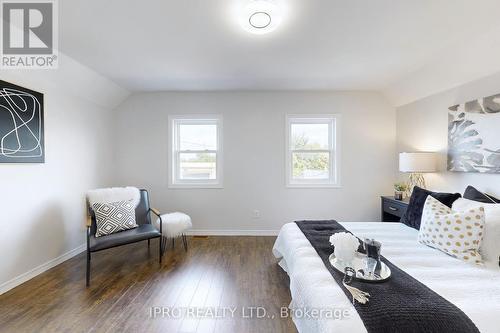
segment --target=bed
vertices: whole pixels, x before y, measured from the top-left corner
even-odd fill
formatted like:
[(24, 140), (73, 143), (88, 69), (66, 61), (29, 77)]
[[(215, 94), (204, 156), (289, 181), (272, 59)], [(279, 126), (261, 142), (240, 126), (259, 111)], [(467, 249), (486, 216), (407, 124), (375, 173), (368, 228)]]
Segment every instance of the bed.
[[(345, 222), (340, 224), (360, 238), (374, 238), (382, 243), (382, 255), (397, 266), (462, 310), (474, 323), (481, 332), (499, 332), (500, 322), (500, 270), (497, 264), (489, 263), (481, 267), (466, 263), (417, 242), (418, 231), (401, 223), (375, 222)], [(279, 261), (279, 265), (290, 275), (291, 309), (332, 309), (345, 310), (349, 315), (341, 319), (324, 316), (318, 319), (311, 318), (300, 312), (293, 319), (299, 333), (340, 332), (367, 332), (364, 324), (351, 303), (327, 269), (315, 250), (295, 223), (288, 223), (282, 227), (273, 248), (273, 254)]]

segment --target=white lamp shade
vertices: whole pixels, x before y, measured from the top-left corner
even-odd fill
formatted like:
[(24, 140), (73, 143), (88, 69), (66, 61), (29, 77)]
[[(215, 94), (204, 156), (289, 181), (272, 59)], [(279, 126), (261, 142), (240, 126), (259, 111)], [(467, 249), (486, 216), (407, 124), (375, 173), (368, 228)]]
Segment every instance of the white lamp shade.
[(410, 153), (404, 152), (399, 154), (399, 170), (402, 172), (415, 173), (436, 172), (436, 162), (435, 153), (422, 152), (414, 153)]

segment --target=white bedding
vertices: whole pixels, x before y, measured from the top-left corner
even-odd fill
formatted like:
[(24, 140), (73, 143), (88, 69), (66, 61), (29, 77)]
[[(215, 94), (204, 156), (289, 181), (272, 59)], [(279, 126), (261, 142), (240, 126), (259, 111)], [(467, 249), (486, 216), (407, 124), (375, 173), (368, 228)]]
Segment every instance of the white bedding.
[[(495, 264), (480, 267), (468, 264), (417, 242), (418, 231), (400, 223), (362, 222), (340, 223), (360, 238), (374, 238), (382, 243), (382, 255), (399, 267), (461, 309), (475, 324), (481, 332), (500, 332), (500, 271)], [(288, 223), (282, 227), (273, 249), (273, 254), (280, 259), (279, 264), (290, 275), (290, 288), (292, 297), (291, 308), (304, 309), (333, 309), (349, 309), (349, 317), (342, 319), (331, 319), (323, 317), (318, 320), (303, 318), (293, 318), (300, 333), (341, 332), (367, 332), (359, 316), (346, 296), (327, 269), (315, 250), (295, 223)], [(383, 297), (383, 295), (372, 295), (372, 297)]]

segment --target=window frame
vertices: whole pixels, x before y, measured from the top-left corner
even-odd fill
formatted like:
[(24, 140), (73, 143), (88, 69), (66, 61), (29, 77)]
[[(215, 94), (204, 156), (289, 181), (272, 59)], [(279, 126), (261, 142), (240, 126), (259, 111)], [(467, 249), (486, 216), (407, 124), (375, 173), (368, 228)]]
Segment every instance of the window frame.
[[(223, 121), (221, 115), (207, 114), (205, 115), (171, 115), (168, 117), (169, 129), (168, 158), (169, 158), (168, 185), (169, 188), (223, 188), (223, 154), (222, 133)], [(217, 125), (216, 150), (180, 150), (179, 126), (183, 124), (204, 125), (213, 124)], [(216, 179), (180, 179), (180, 153), (215, 153), (216, 157)]]
[[(341, 116), (338, 114), (304, 114), (298, 115), (294, 114), (286, 115), (286, 139), (285, 154), (286, 186), (290, 188), (341, 188), (340, 177), (340, 136)], [(293, 179), (293, 153), (308, 153), (323, 152), (329, 152), (329, 175), (328, 179)], [(328, 149), (310, 150), (302, 150), (292, 149), (291, 130), (293, 124), (325, 124), (326, 122), (329, 125), (328, 138), (329, 145)]]

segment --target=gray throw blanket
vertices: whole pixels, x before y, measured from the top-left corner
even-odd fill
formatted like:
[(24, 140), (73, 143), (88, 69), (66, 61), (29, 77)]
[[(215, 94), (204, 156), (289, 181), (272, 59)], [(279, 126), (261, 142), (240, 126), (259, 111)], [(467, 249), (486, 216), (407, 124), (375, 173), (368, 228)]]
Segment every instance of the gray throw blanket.
[[(458, 333), (462, 332), (466, 333), (479, 332), (476, 326), (460, 309), (390, 262), (386, 258), (382, 257), (383, 262), (391, 269), (392, 275), (388, 281), (381, 283), (369, 283), (358, 281), (353, 281), (352, 286), (367, 292), (371, 295), (369, 302), (365, 304), (354, 303), (354, 306), (362, 320), (368, 332), (400, 332), (409, 333), (413, 332)], [(326, 221), (296, 221), (297, 225), (314, 248), (336, 281), (344, 291), (347, 297), (351, 300), (351, 295), (342, 285), (344, 274), (339, 272), (332, 267), (329, 261), (329, 257), (333, 252), (334, 248), (329, 241), (331, 235), (338, 232), (348, 232), (343, 226), (333, 220)]]

